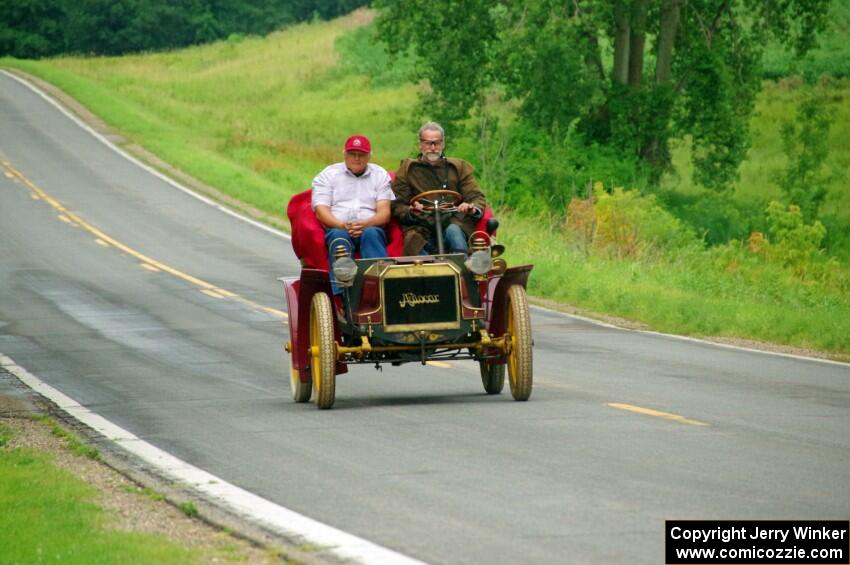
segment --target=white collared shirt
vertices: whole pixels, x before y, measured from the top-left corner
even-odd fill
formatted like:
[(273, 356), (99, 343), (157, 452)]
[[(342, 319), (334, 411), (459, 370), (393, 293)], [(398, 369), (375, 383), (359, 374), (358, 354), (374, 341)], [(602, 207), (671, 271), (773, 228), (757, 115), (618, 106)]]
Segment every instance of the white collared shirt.
[(345, 221), (368, 219), (376, 214), (377, 201), (382, 200), (395, 200), (391, 185), (390, 177), (386, 170), (378, 165), (369, 163), (361, 176), (356, 176), (349, 171), (344, 162), (329, 165), (313, 179), (312, 186), (312, 207), (314, 211), (318, 205), (328, 206), (335, 218)]

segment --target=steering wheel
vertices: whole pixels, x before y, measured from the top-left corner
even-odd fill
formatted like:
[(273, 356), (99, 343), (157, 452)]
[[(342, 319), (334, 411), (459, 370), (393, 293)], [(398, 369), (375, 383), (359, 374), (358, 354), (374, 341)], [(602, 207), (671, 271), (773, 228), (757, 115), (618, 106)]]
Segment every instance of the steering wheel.
[[(420, 193), (413, 197), (410, 202), (411, 206), (414, 202), (421, 201), (424, 211), (431, 212), (437, 207), (435, 201), (439, 200), (439, 207), (440, 211), (455, 211), (456, 206), (462, 201), (462, 195), (455, 191), (442, 189), (432, 190)], [(443, 201), (444, 197), (447, 201)]]

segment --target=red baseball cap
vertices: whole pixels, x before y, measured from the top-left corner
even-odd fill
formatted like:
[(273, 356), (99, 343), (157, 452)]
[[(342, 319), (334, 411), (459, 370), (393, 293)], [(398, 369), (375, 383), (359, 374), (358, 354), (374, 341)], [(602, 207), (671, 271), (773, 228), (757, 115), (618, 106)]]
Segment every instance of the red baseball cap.
[(345, 143), (344, 150), (347, 151), (357, 151), (367, 153), (371, 153), (371, 145), (369, 140), (365, 136), (355, 135), (348, 138)]

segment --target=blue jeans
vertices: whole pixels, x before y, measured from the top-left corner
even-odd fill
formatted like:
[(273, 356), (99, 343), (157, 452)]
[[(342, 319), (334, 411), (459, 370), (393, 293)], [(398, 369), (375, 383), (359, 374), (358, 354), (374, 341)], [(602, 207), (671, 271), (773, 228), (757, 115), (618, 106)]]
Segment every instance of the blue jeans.
[(325, 237), (325, 243), (329, 251), (329, 264), (331, 271), (330, 277), (333, 292), (336, 296), (342, 293), (342, 288), (335, 283), (333, 273), (334, 251), (331, 246), (343, 245), (350, 255), (359, 250), (361, 258), (376, 258), (387, 257), (386, 246), (387, 242), (385, 232), (382, 227), (371, 226), (364, 229), (359, 238), (352, 238), (345, 229), (333, 228), (326, 230)]
[[(449, 224), (444, 230), (443, 235), (444, 245), (446, 253), (466, 253), (468, 249), (468, 245), (467, 238), (461, 227), (455, 224)], [(420, 254), (425, 255), (437, 252), (437, 246), (436, 235), (433, 235), (428, 241)]]

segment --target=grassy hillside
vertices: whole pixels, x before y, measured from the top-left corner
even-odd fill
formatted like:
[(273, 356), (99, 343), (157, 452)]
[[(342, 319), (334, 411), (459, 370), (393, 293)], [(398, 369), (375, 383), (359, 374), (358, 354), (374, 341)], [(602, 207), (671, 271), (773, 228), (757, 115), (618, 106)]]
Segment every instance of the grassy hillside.
[(354, 132), (368, 135), (373, 141), (375, 161), (393, 169), (413, 145), (413, 135), (405, 126), (415, 93), (413, 85), (372, 92), (367, 78), (339, 70), (335, 40), (342, 34), (371, 19), (364, 11), (354, 15), (330, 22), (296, 26), (263, 38), (242, 38), (183, 50), (135, 56), (96, 58), (59, 58), (37, 62), (7, 60), (3, 63), (32, 73), (55, 84), (104, 118), (106, 122), (174, 165), (229, 194), (266, 211), (279, 214), (288, 196), (307, 186), (319, 168), (342, 157), (342, 141)]
[[(58, 85), (123, 133), (179, 168), (233, 196), (267, 212), (281, 215), (289, 195), (306, 188), (318, 169), (341, 158), (341, 141), (354, 132), (372, 137), (377, 162), (391, 169), (414, 150), (415, 128), (410, 117), (418, 89), (362, 45), (368, 36), (358, 29), (370, 19), (366, 11), (338, 20), (298, 26), (262, 38), (248, 38), (170, 52), (118, 58), (61, 58), (37, 62), (0, 60), (0, 64), (25, 70)], [(705, 250), (695, 230), (671, 216), (652, 199), (613, 194), (602, 198), (597, 209), (599, 226), (633, 226), (629, 241), (612, 240), (583, 246), (577, 230), (560, 218), (525, 218), (500, 210), (509, 263), (527, 260), (536, 264), (530, 287), (532, 294), (640, 321), (665, 331), (759, 339), (850, 354), (850, 269), (808, 247), (805, 225), (768, 249), (737, 242)], [(803, 84), (766, 84), (753, 125), (755, 142), (735, 193), (768, 228), (765, 206), (776, 190), (770, 181), (771, 171), (784, 167), (778, 129), (780, 121), (791, 114), (804, 90)], [(830, 167), (846, 170), (850, 149), (844, 135), (849, 129), (845, 82), (827, 85), (836, 104)], [(701, 190), (690, 186), (686, 143), (676, 149), (680, 174), (666, 180), (665, 190), (700, 200)], [(837, 215), (848, 214), (850, 200), (844, 179), (836, 177), (829, 204)]]

